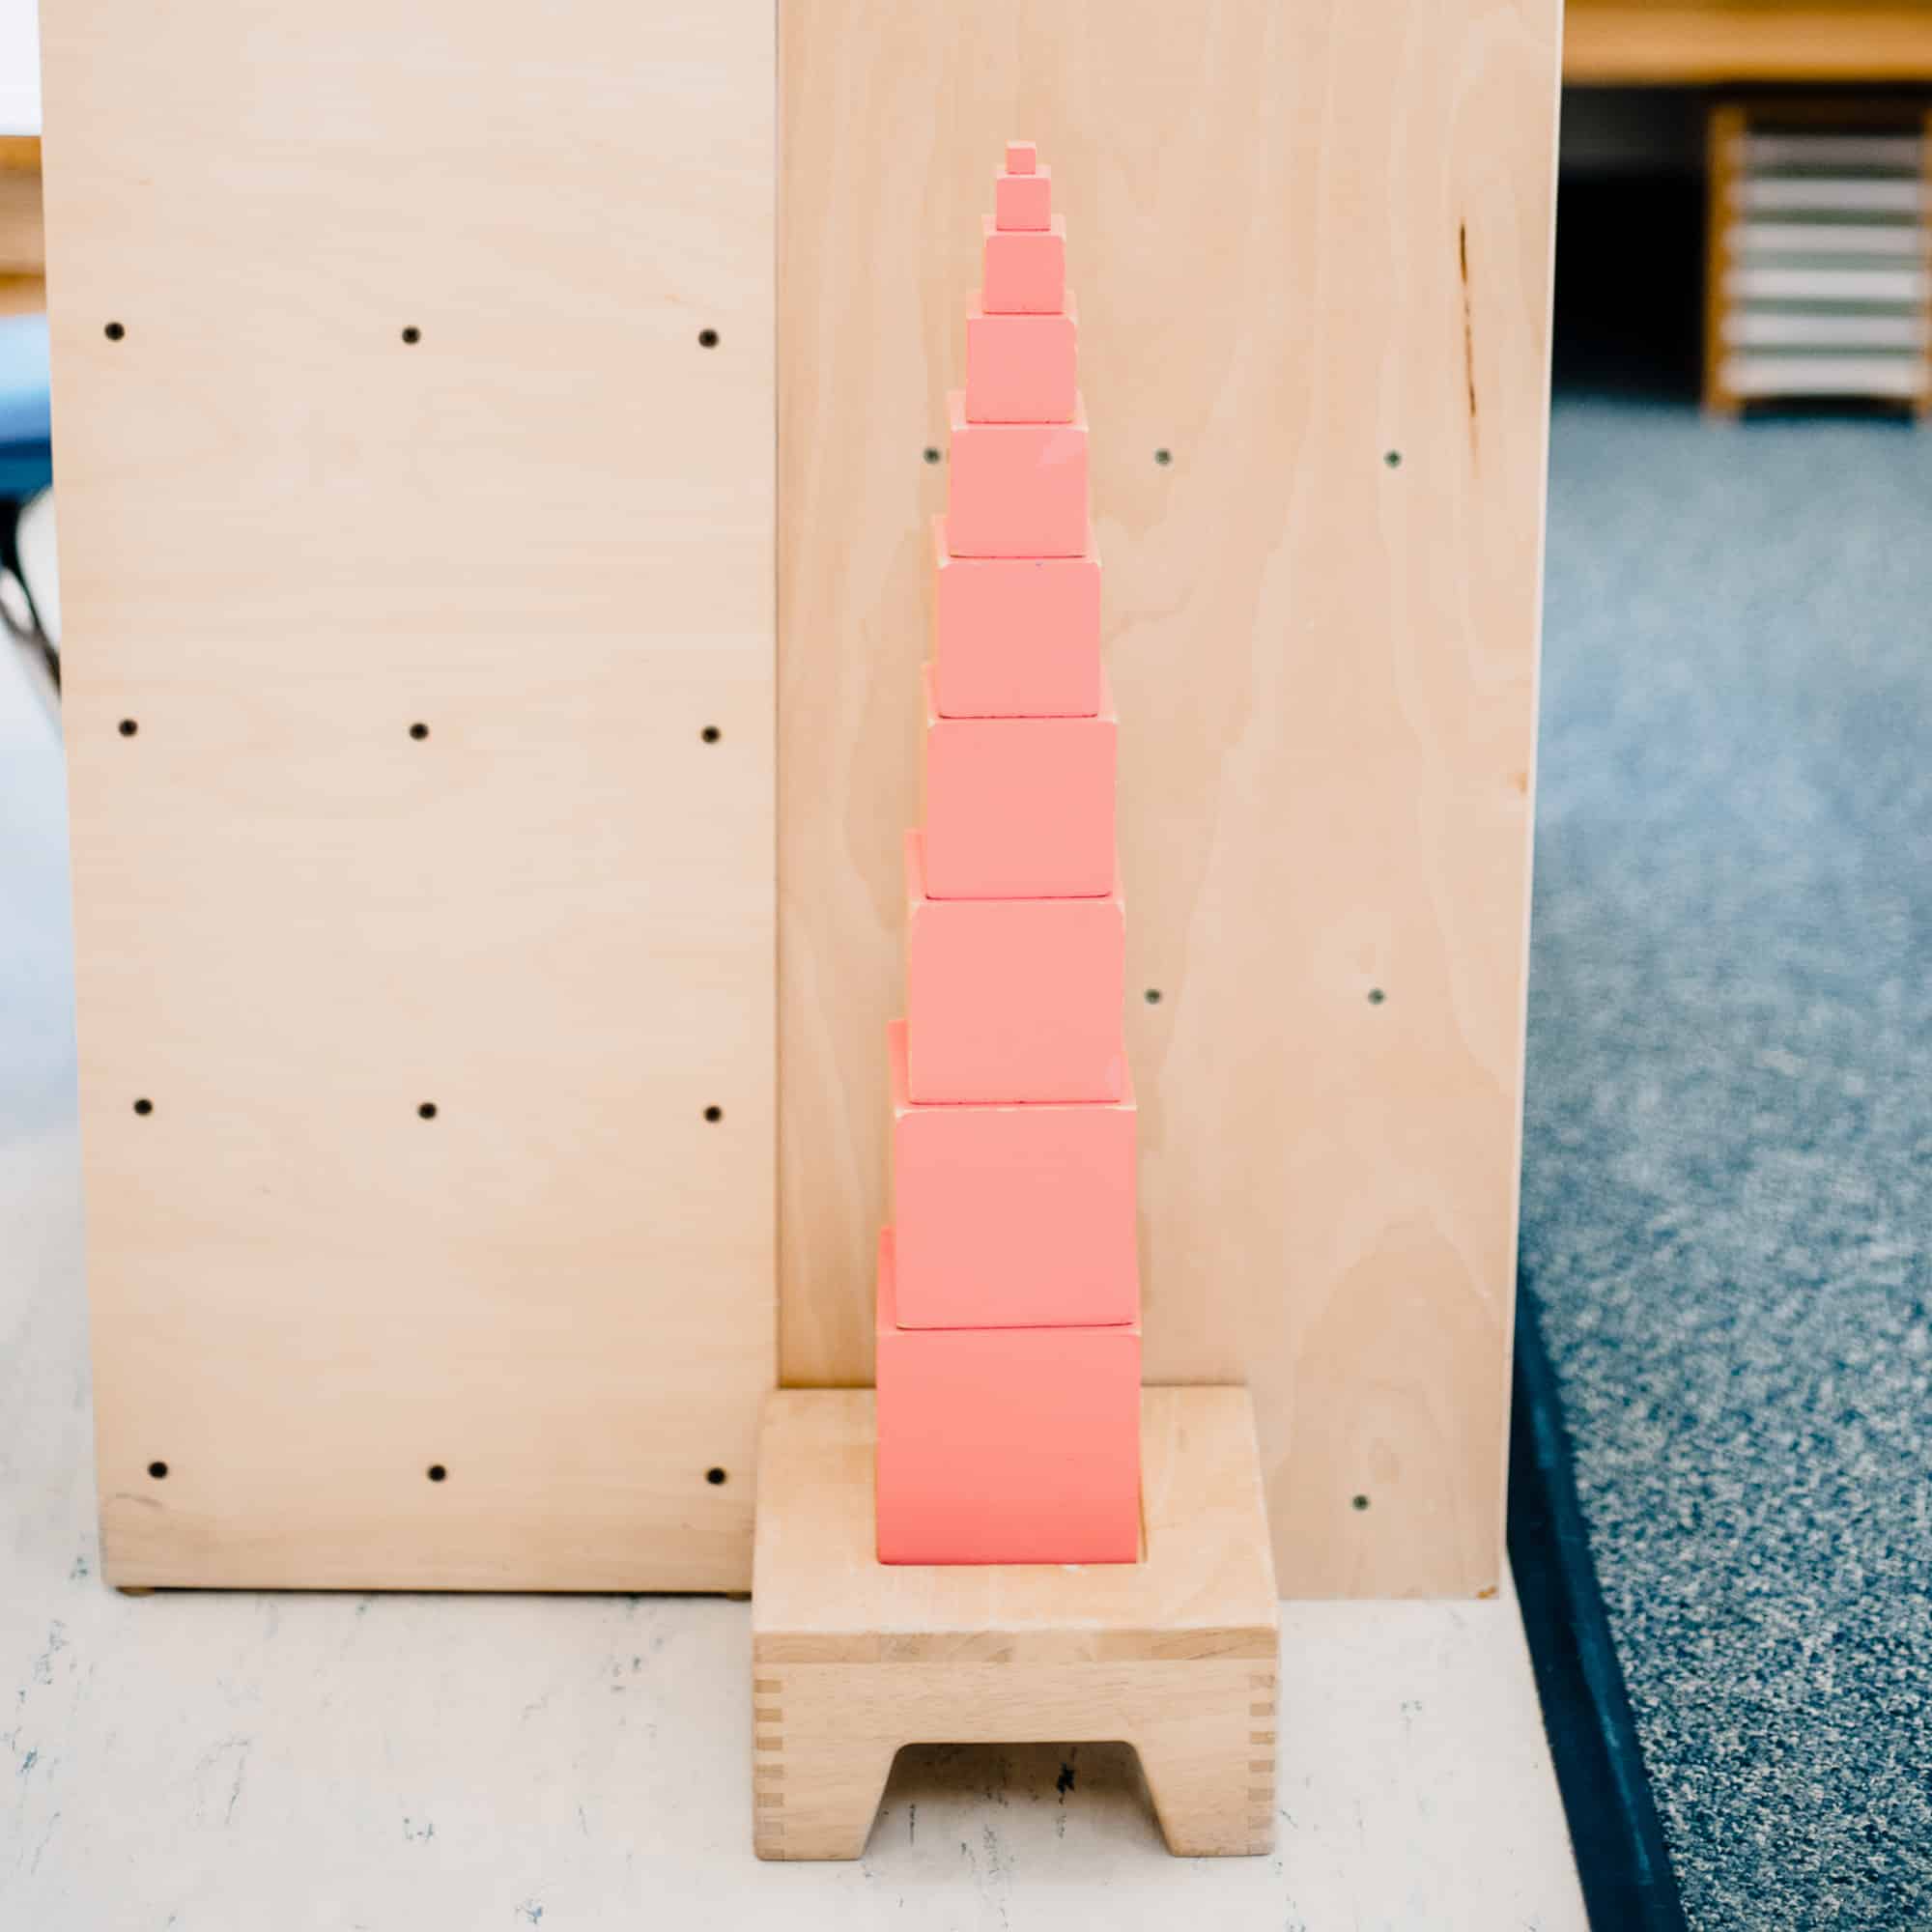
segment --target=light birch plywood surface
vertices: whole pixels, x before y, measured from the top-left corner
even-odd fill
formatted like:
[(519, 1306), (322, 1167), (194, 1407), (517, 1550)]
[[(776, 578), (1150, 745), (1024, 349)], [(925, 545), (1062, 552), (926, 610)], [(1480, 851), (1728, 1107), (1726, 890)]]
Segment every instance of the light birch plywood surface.
[(106, 1568), (118, 1581), (218, 1584), (742, 1588), (748, 1585), (756, 1406), (773, 1378), (773, 18), (748, 0), (628, 10), (585, 0), (526, 17), (456, 5), (140, 9), (65, 0), (45, 21), (45, 148), (89, 1257)]
[(780, 729), (781, 1376), (801, 1385), (867, 1381), (871, 1247), (887, 1207), (885, 1023), (901, 1010), (898, 838), (915, 817), (926, 517), (943, 503), (944, 394), (957, 380), (982, 210), (1005, 137), (1037, 138), (1067, 221), (1069, 283), (1078, 293), (1110, 671), (1121, 719), (1121, 838), (1129, 923), (1129, 1049), (1141, 1101), (1143, 1268), (1149, 1381), (1248, 1381), (1255, 1390), (1281, 1585), (1290, 1596), (1486, 1593), (1498, 1585), (1517, 1182), (1544, 469), (1558, 16), (1555, 0), (1407, 0), (1394, 7), (993, 3), (883, 15), (851, 0), (781, 8)]

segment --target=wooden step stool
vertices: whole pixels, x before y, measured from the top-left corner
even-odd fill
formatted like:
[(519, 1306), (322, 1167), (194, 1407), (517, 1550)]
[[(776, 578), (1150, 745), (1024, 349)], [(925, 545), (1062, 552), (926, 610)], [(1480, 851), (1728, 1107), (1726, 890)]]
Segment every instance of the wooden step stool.
[(856, 1859), (863, 1852), (896, 1749), (909, 1743), (1125, 1742), (1137, 1749), (1169, 1850), (1179, 1856), (1264, 1854), (1273, 1844), (1278, 1616), (1251, 1404), (1245, 1389), (1190, 1387), (1143, 1391), (1143, 1560), (1134, 1564), (1072, 1566), (883, 1566), (873, 1556), (873, 1395), (868, 1391), (782, 1391), (767, 1399), (759, 1453), (753, 1620), (754, 1848), (761, 1859)]

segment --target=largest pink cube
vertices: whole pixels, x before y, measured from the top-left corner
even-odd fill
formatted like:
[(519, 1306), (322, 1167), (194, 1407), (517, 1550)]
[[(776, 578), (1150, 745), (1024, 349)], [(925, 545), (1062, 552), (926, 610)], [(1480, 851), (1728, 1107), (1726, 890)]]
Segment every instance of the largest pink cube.
[(962, 391), (949, 397), (951, 419), (948, 532), (954, 555), (1007, 557), (1078, 556), (1088, 549), (1088, 425), (1077, 395), (1072, 421), (1064, 423), (972, 423), (966, 417)]
[(1116, 883), (1115, 799), (1117, 723), (1108, 696), (1094, 717), (962, 719), (943, 717), (938, 711), (932, 667), (925, 672), (924, 853), (927, 891), (935, 898), (1089, 897), (1108, 894)]
[(1130, 1091), (1119, 1103), (920, 1105), (908, 1095), (906, 1025), (895, 1021), (889, 1030), (894, 1118), (893, 1161), (898, 1321), (908, 1327), (1108, 1325), (1132, 1322), (1139, 1315), (1135, 1186), (1136, 1107)]
[(1079, 898), (939, 899), (927, 891), (922, 837), (906, 835), (907, 904), (906, 962), (909, 1097), (918, 1102), (1010, 1101), (1118, 1101), (1125, 1094), (1124, 1016), (1124, 904), (1118, 885), (1105, 896)]
[(1133, 1562), (1140, 1555), (1140, 1331), (1137, 1325), (1060, 1328), (921, 1329), (901, 1326), (896, 1304), (894, 1236), (888, 1229), (879, 1242), (876, 1332), (876, 1520), (878, 1559), (890, 1564), (1050, 1564)]
[(1093, 716), (1101, 708), (1101, 568), (1090, 528), (1084, 555), (1066, 558), (979, 558), (951, 556), (944, 517), (933, 518), (935, 699), (944, 717), (1036, 717)]

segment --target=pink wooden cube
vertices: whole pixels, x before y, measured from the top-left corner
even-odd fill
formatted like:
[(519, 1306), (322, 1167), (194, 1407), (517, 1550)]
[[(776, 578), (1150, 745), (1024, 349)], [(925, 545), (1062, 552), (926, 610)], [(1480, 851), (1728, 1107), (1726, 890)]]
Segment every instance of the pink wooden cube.
[(1008, 143), (1006, 149), (1006, 171), (1010, 174), (1019, 175), (1035, 173), (1037, 167), (1037, 144), (1031, 141), (1016, 141)]
[(1064, 313), (1048, 315), (987, 314), (976, 294), (967, 309), (965, 412), (968, 422), (1013, 423), (1065, 423), (1073, 418), (1077, 398), (1077, 317), (1070, 293)]
[(927, 893), (937, 899), (1094, 897), (1111, 893), (1116, 880), (1115, 794), (1117, 719), (1104, 686), (1100, 711), (1093, 717), (957, 719), (939, 714), (931, 667), (925, 668), (924, 854)]
[(919, 1105), (908, 1097), (906, 1024), (895, 1021), (889, 1030), (894, 1115), (893, 1157), (898, 1323), (907, 1327), (1093, 1326), (1133, 1322), (1139, 1314), (1136, 1223), (1136, 1108), (1131, 1091), (1112, 1104)]
[(1006, 171), (995, 177), (995, 228), (1000, 231), (1043, 231), (1049, 229), (1051, 218), (1051, 171), (1047, 167), (1029, 172)]
[(893, 1233), (887, 1229), (879, 1242), (876, 1328), (876, 1520), (878, 1559), (891, 1564), (1040, 1564), (1134, 1562), (1140, 1557), (1140, 1330), (1138, 1326), (923, 1329), (900, 1326), (897, 1317)]
[(1054, 313), (1063, 309), (1065, 284), (1064, 217), (1055, 214), (1043, 230), (1009, 230), (998, 228), (992, 216), (984, 217), (981, 298), (987, 313)]
[(1088, 545), (1088, 426), (1078, 396), (1072, 420), (1065, 423), (971, 423), (966, 418), (962, 392), (950, 394), (951, 444), (947, 527), (953, 554), (971, 556), (1078, 556)]
[(978, 558), (951, 556), (944, 517), (934, 517), (935, 582), (933, 616), (935, 691), (938, 709), (943, 717), (1035, 717), (1092, 716), (1100, 708), (1100, 565), (1090, 527), (1085, 555), (1064, 558)]
[(909, 1096), (919, 1102), (1118, 1101), (1124, 1096), (1124, 904), (1118, 885), (1107, 896), (1074, 898), (936, 899), (926, 890), (923, 839), (916, 831), (906, 836), (908, 907), (906, 955)]

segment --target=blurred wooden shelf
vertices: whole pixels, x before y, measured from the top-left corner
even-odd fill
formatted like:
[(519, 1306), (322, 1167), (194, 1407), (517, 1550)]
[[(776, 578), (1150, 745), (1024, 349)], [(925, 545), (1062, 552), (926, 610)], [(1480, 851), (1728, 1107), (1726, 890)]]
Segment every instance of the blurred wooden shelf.
[(1638, 86), (1795, 82), (1845, 84), (1932, 82), (1932, 3), (1891, 0), (1891, 4), (1864, 4), (1860, 0), (1569, 0), (1565, 29), (1564, 76), (1571, 84)]
[(0, 313), (13, 314), (44, 308), (44, 245), (42, 209), (41, 144), (38, 137), (0, 136)]
[(1715, 414), (1733, 414), (1753, 403), (1848, 399), (1908, 407), (1922, 416), (1932, 401), (1932, 113), (1923, 101), (1778, 98), (1714, 100), (1708, 113), (1708, 198), (1704, 404)]

